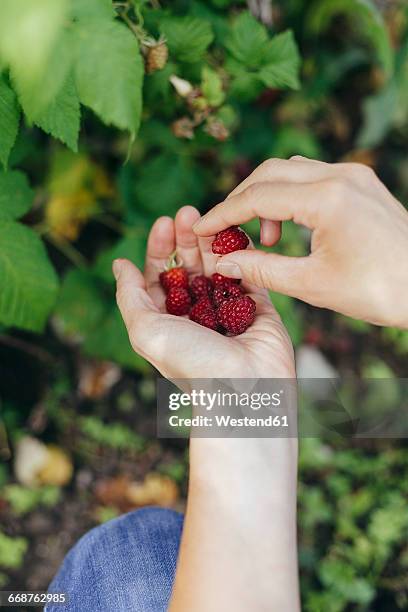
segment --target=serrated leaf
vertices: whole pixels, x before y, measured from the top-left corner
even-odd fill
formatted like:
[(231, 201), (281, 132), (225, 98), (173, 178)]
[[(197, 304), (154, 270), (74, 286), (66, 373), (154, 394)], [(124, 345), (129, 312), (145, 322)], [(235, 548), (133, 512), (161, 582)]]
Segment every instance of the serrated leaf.
[(234, 21), (229, 35), (225, 44), (230, 53), (237, 61), (245, 66), (256, 69), (262, 65), (266, 45), (268, 41), (268, 36), (266, 28), (255, 19), (250, 12), (244, 11)]
[(265, 65), (263, 65), (258, 74), (260, 79), (267, 87), (276, 88), (288, 87), (297, 90), (300, 86), (298, 75), (301, 61), (297, 46), (291, 30), (275, 35), (268, 43), (264, 56)]
[(20, 116), (20, 112), (15, 93), (6, 81), (4, 76), (0, 75), (0, 161), (6, 169), (9, 155), (17, 136)]
[(77, 24), (77, 41), (76, 48), (77, 56), (75, 64), (75, 76), (77, 91), (81, 102), (92, 109), (101, 119), (105, 124), (112, 124), (121, 129), (126, 129), (135, 134), (139, 128), (142, 105), (142, 97), (143, 65), (136, 38), (124, 25), (111, 21), (93, 21), (85, 23)]
[(116, 15), (115, 11), (113, 7), (112, 0), (71, 0), (71, 13), (74, 18), (79, 20), (94, 19), (110, 19), (115, 17)]
[(18, 95), (19, 101), (27, 118), (30, 123), (36, 123), (39, 118), (42, 117), (48, 106), (53, 103), (66, 83), (72, 70), (74, 55), (73, 45), (74, 43), (72, 34), (70, 30), (61, 32), (60, 36), (54, 46), (52, 54), (48, 59), (43, 72), (35, 81), (28, 81), (20, 79), (17, 71), (12, 70), (12, 80)]
[(57, 276), (48, 258), (43, 244), (37, 234), (27, 227), (13, 221), (5, 221), (0, 223), (0, 277), (2, 281), (0, 296), (0, 322), (8, 326), (13, 326), (32, 331), (42, 331), (50, 311), (54, 304), (58, 286)]
[[(2, 0), (0, 4), (0, 54), (4, 62), (8, 65), (19, 92), (24, 92), (28, 99), (31, 88), (38, 93), (38, 85), (47, 73), (48, 61), (52, 58), (58, 38), (68, 13), (68, 0)], [(53, 93), (46, 88), (41, 92), (45, 101), (49, 101)], [(55, 81), (58, 81), (58, 72), (53, 75)]]
[(74, 82), (71, 74), (51, 104), (35, 119), (35, 124), (47, 133), (60, 140), (69, 147), (72, 151), (77, 152), (78, 148), (78, 139), (80, 127), (80, 105)]
[(11, 171), (9, 172), (0, 172), (0, 221), (17, 219), (23, 216), (29, 210), (33, 200), (34, 194), (30, 187), (26, 176), (21, 171)]
[(160, 25), (161, 30), (166, 37), (171, 57), (173, 56), (182, 62), (190, 63), (194, 63), (200, 60), (211, 43), (214, 37), (211, 25), (207, 20), (187, 16), (185, 17), (173, 17), (165, 19)]
[(372, 46), (376, 50), (377, 56), (384, 69), (387, 74), (391, 74), (393, 70), (394, 56), (387, 27), (380, 12), (372, 0), (332, 0), (328, 3), (327, 0), (321, 0), (313, 4), (313, 9), (310, 13), (309, 20), (309, 26), (314, 33), (318, 33), (326, 29), (330, 23), (333, 17), (339, 14), (344, 14), (348, 15), (353, 24), (357, 24), (363, 36)]

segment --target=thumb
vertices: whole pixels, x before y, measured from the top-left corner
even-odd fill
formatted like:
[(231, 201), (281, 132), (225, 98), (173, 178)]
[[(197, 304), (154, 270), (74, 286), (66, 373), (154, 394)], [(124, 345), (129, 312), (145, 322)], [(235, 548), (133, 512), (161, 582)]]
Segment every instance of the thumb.
[(216, 271), (225, 276), (235, 278), (241, 278), (244, 282), (249, 283), (291, 296), (306, 299), (307, 280), (310, 275), (311, 257), (291, 257), (255, 250), (243, 250), (231, 253), (219, 259), (216, 264)]
[(126, 259), (116, 259), (113, 263), (112, 269), (117, 283), (117, 290), (116, 295), (117, 303), (128, 332), (130, 336), (135, 332), (135, 326), (143, 325), (147, 315), (152, 312), (157, 312), (157, 308), (146, 291), (145, 279), (139, 269)]

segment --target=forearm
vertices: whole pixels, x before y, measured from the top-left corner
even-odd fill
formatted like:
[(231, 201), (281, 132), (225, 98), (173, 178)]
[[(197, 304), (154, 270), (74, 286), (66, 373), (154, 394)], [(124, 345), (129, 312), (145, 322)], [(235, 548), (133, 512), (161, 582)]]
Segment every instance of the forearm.
[(295, 612), (299, 609), (296, 524), (297, 439), (192, 439), (190, 451), (190, 480), (188, 504), (174, 590), (170, 608), (171, 612), (221, 610), (277, 610)]

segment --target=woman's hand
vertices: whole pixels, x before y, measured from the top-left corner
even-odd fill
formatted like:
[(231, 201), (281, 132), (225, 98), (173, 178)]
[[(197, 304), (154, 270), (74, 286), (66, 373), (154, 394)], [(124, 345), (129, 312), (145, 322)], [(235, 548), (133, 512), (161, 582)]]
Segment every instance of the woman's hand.
[[(208, 438), (192, 437), (190, 444), (190, 469), (188, 502), (174, 588), (170, 608), (173, 612), (202, 612), (231, 609), (237, 612), (271, 609), (287, 612), (297, 612), (299, 608), (296, 532), (296, 494), (297, 438)], [(197, 238), (191, 227), (199, 218), (198, 210), (184, 206), (174, 220), (164, 216), (156, 221), (149, 236), (144, 275), (127, 260), (114, 261), (114, 273), (117, 280), (117, 299), (134, 349), (148, 360), (165, 376), (172, 379), (245, 378), (295, 378), (295, 367), (291, 342), (265, 290), (246, 284), (245, 288), (257, 304), (257, 315), (253, 324), (242, 336), (225, 337), (186, 318), (165, 314), (165, 295), (159, 283), (159, 276), (169, 255), (177, 248), (178, 255), (191, 275), (203, 273), (208, 276), (215, 271), (216, 256), (211, 251), (211, 238)]]
[(200, 239), (207, 238), (228, 226), (241, 224), (257, 216), (261, 217), (261, 243), (270, 247), (279, 241), (282, 221), (291, 220), (312, 230), (311, 252), (309, 256), (296, 258), (259, 251), (238, 251), (224, 256), (216, 263), (218, 272), (301, 299), (313, 305), (332, 309), (347, 315), (381, 325), (392, 325), (408, 328), (408, 213), (383, 185), (370, 168), (354, 163), (329, 164), (295, 156), (290, 161), (275, 159), (267, 160), (233, 191), (226, 200), (207, 213), (194, 228)]
[(128, 260), (115, 260), (114, 273), (117, 280), (117, 300), (128, 331), (133, 348), (155, 366), (165, 377), (174, 379), (205, 378), (295, 378), (295, 370), (292, 345), (284, 327), (269, 298), (266, 290), (247, 285), (246, 289), (257, 304), (257, 314), (254, 324), (243, 334), (236, 337), (225, 337), (186, 318), (167, 314), (164, 307), (165, 295), (159, 283), (159, 273), (163, 270), (168, 257), (176, 248), (179, 257), (191, 275), (204, 273), (207, 277), (215, 271), (216, 256), (211, 252), (211, 238), (197, 238), (191, 227), (201, 217), (195, 208), (187, 206), (180, 209), (174, 221), (168, 217), (161, 217), (154, 224), (149, 236), (144, 275)]

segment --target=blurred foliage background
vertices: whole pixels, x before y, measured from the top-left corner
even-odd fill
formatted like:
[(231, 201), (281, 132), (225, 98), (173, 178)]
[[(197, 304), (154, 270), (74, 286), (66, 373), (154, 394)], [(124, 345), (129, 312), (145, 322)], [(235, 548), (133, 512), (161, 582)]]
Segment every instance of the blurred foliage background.
[[(124, 512), (150, 503), (184, 509), (188, 457), (185, 441), (155, 439), (155, 371), (131, 350), (115, 304), (111, 262), (116, 257), (128, 257), (142, 267), (148, 229), (159, 214), (173, 215), (180, 206), (191, 202), (204, 211), (219, 201), (264, 159), (299, 154), (330, 162), (345, 160), (371, 165), (399, 200), (408, 203), (408, 10), (404, 0), (290, 0), (284, 1), (166, 0), (2, 0), (0, 8), (0, 423), (0, 586), (9, 589), (44, 589), (70, 546), (89, 528)], [(340, 437), (331, 440), (307, 439), (301, 442), (299, 502), (301, 583), (304, 608), (311, 612), (388, 611), (408, 609), (408, 529), (407, 490), (408, 449), (404, 441), (346, 441)], [(376, 328), (323, 310), (313, 309), (284, 296), (272, 295), (298, 350), (299, 368), (316, 376), (350, 373), (390, 379), (406, 375), (408, 336), (398, 330)], [(294, 256), (308, 250), (309, 236), (302, 229), (286, 223), (279, 250)], [(256, 242), (258, 225), (250, 223), (246, 228)]]

